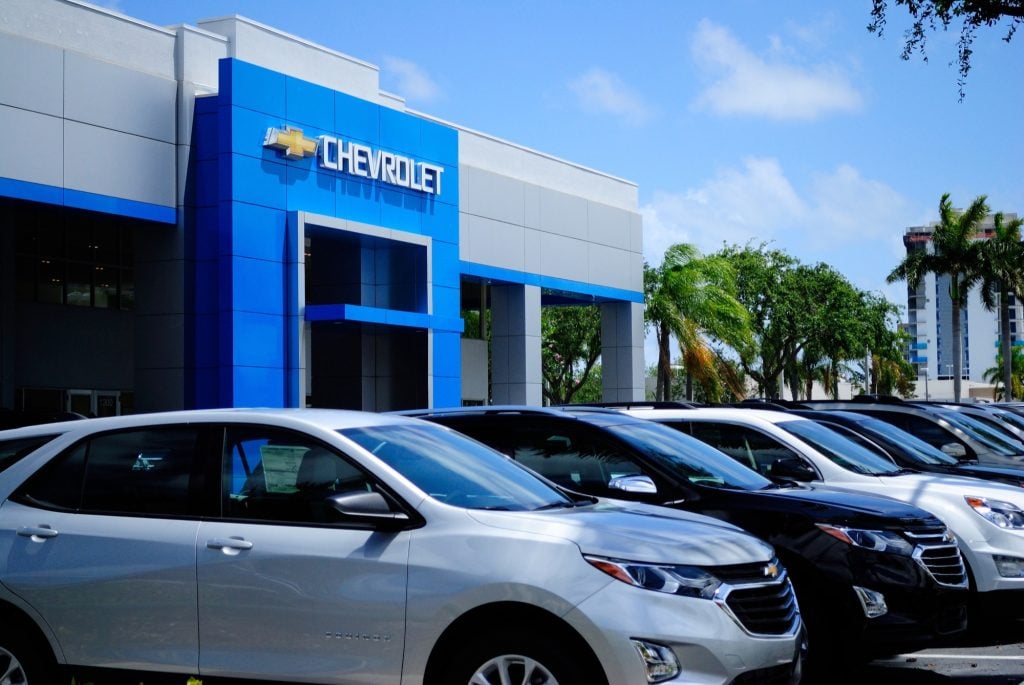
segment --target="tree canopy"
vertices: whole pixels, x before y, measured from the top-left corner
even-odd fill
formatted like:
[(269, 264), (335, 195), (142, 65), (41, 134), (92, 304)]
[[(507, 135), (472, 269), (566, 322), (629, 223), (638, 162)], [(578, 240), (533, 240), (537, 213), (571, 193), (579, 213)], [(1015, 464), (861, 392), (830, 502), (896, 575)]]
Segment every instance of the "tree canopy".
[(960, 100), (964, 98), (967, 78), (970, 71), (975, 35), (979, 28), (1003, 24), (1007, 30), (1002, 40), (1010, 42), (1024, 19), (1024, 0), (872, 0), (871, 22), (867, 25), (868, 30), (881, 36), (886, 26), (889, 7), (902, 6), (911, 16), (911, 26), (905, 33), (905, 42), (900, 58), (907, 60), (917, 52), (925, 62), (929, 59), (925, 50), (928, 33), (939, 29), (946, 30), (952, 25), (960, 23), (957, 62), (959, 71), (958, 86)]

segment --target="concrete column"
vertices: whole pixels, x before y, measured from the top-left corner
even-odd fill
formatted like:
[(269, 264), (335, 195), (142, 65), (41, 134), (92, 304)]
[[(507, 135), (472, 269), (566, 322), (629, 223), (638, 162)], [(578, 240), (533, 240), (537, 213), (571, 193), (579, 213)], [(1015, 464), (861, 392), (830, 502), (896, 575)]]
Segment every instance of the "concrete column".
[(492, 336), (492, 399), (495, 404), (525, 404), (537, 406), (542, 404), (541, 337), (541, 295), (539, 287), (520, 285), (496, 285), (491, 287)]
[(630, 302), (614, 302), (601, 304), (602, 332), (602, 370), (603, 400), (611, 402), (620, 401), (643, 401), (644, 394), (643, 304)]

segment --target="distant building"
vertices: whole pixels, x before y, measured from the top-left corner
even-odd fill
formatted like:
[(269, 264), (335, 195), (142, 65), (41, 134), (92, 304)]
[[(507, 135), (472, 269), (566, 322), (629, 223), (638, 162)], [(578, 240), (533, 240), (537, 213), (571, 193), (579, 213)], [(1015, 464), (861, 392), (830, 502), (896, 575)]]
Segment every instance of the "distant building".
[[(908, 283), (907, 322), (905, 328), (911, 339), (908, 359), (917, 366), (919, 381), (916, 393), (923, 398), (926, 392), (933, 398), (952, 397), (953, 366), (952, 311), (949, 289), (950, 277), (927, 274), (915, 290)], [(998, 311), (989, 311), (983, 306), (979, 288), (973, 288), (968, 296), (967, 305), (961, 309), (963, 345), (962, 381), (966, 381), (963, 396), (991, 397), (991, 386), (982, 378), (987, 368), (994, 367), (1000, 336)], [(903, 239), (908, 254), (915, 250), (932, 250), (932, 234), (938, 225), (936, 221), (928, 225), (907, 228)], [(1021, 302), (1011, 293), (1011, 314), (1009, 334), (1014, 345), (1024, 345), (1024, 319)], [(991, 214), (981, 224), (977, 239), (988, 239), (995, 230)], [(1004, 221), (1014, 220), (1017, 214), (1004, 214)]]

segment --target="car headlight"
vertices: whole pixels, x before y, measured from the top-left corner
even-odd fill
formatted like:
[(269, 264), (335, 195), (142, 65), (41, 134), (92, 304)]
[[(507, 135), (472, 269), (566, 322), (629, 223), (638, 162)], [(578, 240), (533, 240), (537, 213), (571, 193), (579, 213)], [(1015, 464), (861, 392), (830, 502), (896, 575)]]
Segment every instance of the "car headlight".
[(585, 556), (586, 561), (599, 570), (620, 581), (630, 585), (660, 592), (698, 598), (712, 599), (722, 583), (719, 579), (699, 567), (649, 564), (618, 560), (592, 556)]
[(968, 505), (977, 513), (991, 523), (1001, 528), (1014, 529), (1024, 529), (1024, 512), (1017, 506), (1008, 502), (967, 495), (965, 499)]
[(861, 529), (818, 523), (817, 527), (827, 534), (847, 544), (858, 547), (880, 552), (911, 556), (914, 550), (914, 546), (896, 533), (888, 531)]

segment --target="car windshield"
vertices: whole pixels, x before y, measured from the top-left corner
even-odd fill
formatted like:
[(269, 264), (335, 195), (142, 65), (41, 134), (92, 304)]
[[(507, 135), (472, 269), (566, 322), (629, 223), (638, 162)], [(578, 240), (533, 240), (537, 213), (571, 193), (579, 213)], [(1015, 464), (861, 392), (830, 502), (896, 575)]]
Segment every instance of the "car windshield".
[(907, 454), (912, 459), (922, 464), (955, 466), (958, 462), (957, 458), (952, 457), (917, 437), (887, 422), (873, 418), (866, 418), (858, 423), (869, 433), (873, 433), (898, 444)]
[(899, 474), (902, 470), (890, 461), (871, 452), (840, 434), (825, 426), (808, 419), (781, 421), (777, 426), (809, 444), (834, 463), (852, 472), (869, 475)]
[(1020, 447), (1016, 446), (1007, 438), (1003, 437), (982, 423), (973, 418), (954, 411), (941, 411), (940, 416), (952, 425), (967, 434), (973, 439), (980, 442), (992, 451), (1001, 456), (1015, 456), (1021, 453)]
[(432, 498), (450, 505), (471, 509), (508, 510), (519, 511), (574, 506), (574, 502), (535, 474), (502, 454), (460, 434), (436, 425), (392, 425), (345, 429), (338, 432), (365, 449), (413, 483)]
[(754, 471), (738, 463), (729, 456), (698, 440), (666, 426), (651, 422), (637, 422), (610, 426), (609, 431), (678, 476), (685, 478), (691, 483), (746, 490), (758, 490), (773, 487), (772, 482)]

